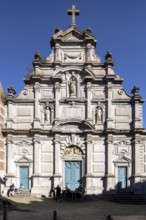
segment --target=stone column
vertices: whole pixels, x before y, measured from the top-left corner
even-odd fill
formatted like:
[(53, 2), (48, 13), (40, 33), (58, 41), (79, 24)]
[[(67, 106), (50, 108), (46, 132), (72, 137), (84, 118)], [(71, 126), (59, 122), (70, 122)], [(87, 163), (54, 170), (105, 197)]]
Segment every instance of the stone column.
[(92, 112), (91, 107), (92, 93), (92, 86), (91, 82), (88, 82), (87, 85), (87, 120), (93, 121), (92, 120)]
[(35, 100), (34, 107), (34, 125), (33, 123), (34, 127), (35, 128), (39, 128), (40, 126), (40, 117), (39, 113), (40, 111), (39, 100), (40, 96), (39, 98), (40, 94), (40, 87), (39, 83), (35, 83), (34, 90), (34, 96)]
[(60, 86), (59, 82), (56, 82), (55, 85), (55, 120), (58, 120), (59, 118), (59, 106), (60, 92)]

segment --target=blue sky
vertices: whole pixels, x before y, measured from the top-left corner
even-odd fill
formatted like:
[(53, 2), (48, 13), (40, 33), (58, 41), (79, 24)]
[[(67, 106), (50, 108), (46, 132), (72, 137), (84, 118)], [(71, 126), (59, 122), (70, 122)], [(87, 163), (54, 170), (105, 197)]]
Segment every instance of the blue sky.
[[(23, 79), (28, 72), (28, 69), (31, 68), (35, 52), (39, 50), (43, 58), (48, 56), (51, 52), (50, 43), (51, 36), (53, 35), (56, 28), (59, 27), (63, 30), (67, 29), (71, 23), (71, 16), (67, 16), (67, 10), (74, 4), (80, 11), (80, 16), (76, 17), (76, 22), (79, 29), (84, 30), (90, 27), (97, 40), (96, 54), (101, 57), (101, 61), (104, 62), (105, 53), (109, 50), (112, 52), (115, 63), (114, 69), (116, 73), (124, 79), (123, 86), (130, 96), (133, 85), (137, 85), (140, 89), (139, 94), (146, 100), (146, 69), (145, 71), (146, 62), (146, 0), (92, 0), (88, 1), (78, 0), (25, 0), (0, 0), (0, 33), (0, 47), (1, 51), (0, 56), (1, 65), (0, 72), (0, 78), (4, 91), (7, 92), (7, 88), (11, 85), (13, 85), (19, 95), (19, 93), (24, 87)], [(146, 127), (146, 105), (145, 103), (143, 108), (144, 122), (144, 127)]]

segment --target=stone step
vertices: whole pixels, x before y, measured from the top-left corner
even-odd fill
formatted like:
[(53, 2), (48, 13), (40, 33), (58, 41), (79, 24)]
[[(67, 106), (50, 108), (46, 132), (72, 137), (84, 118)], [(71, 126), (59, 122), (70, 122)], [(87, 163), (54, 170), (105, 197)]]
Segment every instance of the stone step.
[(15, 192), (13, 196), (16, 197), (27, 197), (31, 196), (31, 193), (28, 191), (24, 191), (20, 193)]
[(108, 195), (104, 197), (104, 199), (110, 201), (123, 204), (146, 204), (146, 200), (144, 196), (141, 195), (131, 194), (132, 195), (124, 193), (122, 194), (123, 193), (118, 193), (116, 194)]

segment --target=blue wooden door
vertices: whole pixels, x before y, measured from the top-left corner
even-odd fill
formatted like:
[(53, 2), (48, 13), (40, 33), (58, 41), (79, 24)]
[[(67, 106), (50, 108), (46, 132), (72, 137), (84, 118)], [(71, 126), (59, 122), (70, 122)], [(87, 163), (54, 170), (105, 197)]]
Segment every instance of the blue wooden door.
[(81, 177), (81, 161), (66, 161), (65, 164), (65, 185), (67, 185), (71, 190), (75, 190), (80, 185)]
[(127, 167), (118, 167), (118, 189), (125, 189), (127, 186)]
[(23, 184), (25, 190), (29, 189), (29, 167), (25, 166), (21, 166), (20, 169), (20, 184)]

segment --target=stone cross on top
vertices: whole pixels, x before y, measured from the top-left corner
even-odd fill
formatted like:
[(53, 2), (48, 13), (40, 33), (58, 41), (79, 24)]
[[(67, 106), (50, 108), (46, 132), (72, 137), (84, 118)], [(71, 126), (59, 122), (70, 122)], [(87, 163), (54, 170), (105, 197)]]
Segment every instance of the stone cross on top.
[(69, 9), (68, 11), (68, 15), (72, 15), (72, 25), (76, 25), (75, 22), (75, 16), (78, 15), (79, 15), (80, 11), (76, 9), (75, 10), (75, 5), (72, 5), (72, 9)]

